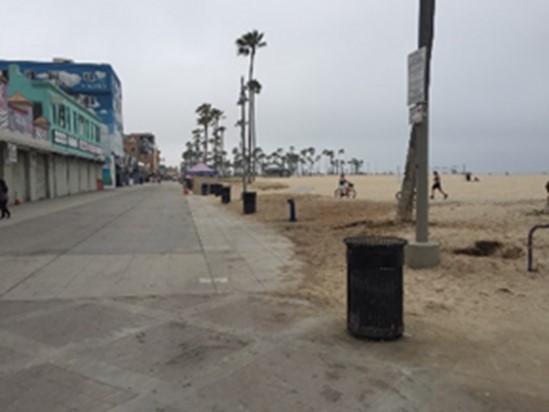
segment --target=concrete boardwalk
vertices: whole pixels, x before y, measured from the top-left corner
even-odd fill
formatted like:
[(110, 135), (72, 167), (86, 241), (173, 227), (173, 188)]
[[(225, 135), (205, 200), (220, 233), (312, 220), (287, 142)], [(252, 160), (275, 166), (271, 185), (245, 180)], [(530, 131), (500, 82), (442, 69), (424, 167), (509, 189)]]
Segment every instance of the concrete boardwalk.
[(291, 282), (297, 269), (289, 242), (262, 225), (224, 211), (215, 198), (182, 197), (179, 186), (166, 184), (92, 194), (14, 208), (11, 221), (0, 221), (0, 412), (80, 411), (85, 412), (274, 411), (478, 411), (549, 411), (549, 396), (544, 395), (545, 380), (526, 376), (523, 384), (509, 385), (513, 378), (487, 376), (420, 337), (384, 344), (357, 341), (345, 335), (343, 323), (305, 302), (284, 298), (268, 293)]

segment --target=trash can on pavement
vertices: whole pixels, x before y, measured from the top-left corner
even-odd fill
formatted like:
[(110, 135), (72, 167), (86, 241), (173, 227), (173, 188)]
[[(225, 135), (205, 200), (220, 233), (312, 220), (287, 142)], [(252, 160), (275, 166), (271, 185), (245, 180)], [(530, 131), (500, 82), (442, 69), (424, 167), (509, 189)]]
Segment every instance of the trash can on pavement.
[(227, 204), (231, 202), (231, 187), (229, 186), (223, 186), (221, 189), (221, 200), (223, 204)]
[(400, 338), (404, 332), (403, 317), (403, 276), (404, 248), (407, 243), (405, 239), (390, 237), (353, 237), (344, 239), (347, 249), (347, 326), (350, 333), (358, 337), (376, 340), (391, 340)]
[(201, 186), (201, 195), (203, 196), (207, 196), (209, 193), (209, 187), (210, 185), (206, 183), (202, 183)]
[(222, 184), (218, 184), (216, 183), (211, 185), (211, 190), (213, 194), (217, 197), (221, 195)]
[(252, 214), (256, 212), (256, 192), (244, 192), (243, 195), (243, 210), (244, 214)]

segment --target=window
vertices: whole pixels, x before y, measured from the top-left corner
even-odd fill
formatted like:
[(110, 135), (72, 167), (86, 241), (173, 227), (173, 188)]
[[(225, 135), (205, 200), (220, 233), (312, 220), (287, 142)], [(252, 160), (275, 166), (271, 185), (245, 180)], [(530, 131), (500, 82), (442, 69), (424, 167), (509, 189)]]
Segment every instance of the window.
[(77, 134), (78, 132), (81, 136), (84, 132), (84, 119), (82, 115), (79, 115), (78, 118), (78, 125)]
[(84, 96), (83, 102), (84, 100), (84, 105), (89, 108), (95, 108), (99, 106), (99, 104), (96, 96)]
[(100, 141), (100, 127), (96, 125), (95, 128), (95, 139), (98, 144)]
[(54, 104), (52, 104), (51, 107), (53, 122), (53, 123), (57, 125), (58, 123), (58, 118), (57, 114), (56, 105)]
[(27, 78), (34, 80), (36, 76), (34, 71), (32, 70), (26, 70), (24, 73)]
[(58, 118), (59, 122), (58, 123), (61, 127), (65, 127), (66, 126), (65, 119), (65, 106), (61, 104), (58, 107)]
[(40, 117), (43, 116), (43, 108), (42, 103), (38, 102), (33, 102), (33, 120), (35, 120)]
[(72, 126), (71, 119), (71, 111), (69, 107), (65, 107), (66, 117), (66, 127), (69, 131), (71, 128), (71, 124)]
[(73, 112), (73, 131), (78, 134), (78, 120), (76, 112)]

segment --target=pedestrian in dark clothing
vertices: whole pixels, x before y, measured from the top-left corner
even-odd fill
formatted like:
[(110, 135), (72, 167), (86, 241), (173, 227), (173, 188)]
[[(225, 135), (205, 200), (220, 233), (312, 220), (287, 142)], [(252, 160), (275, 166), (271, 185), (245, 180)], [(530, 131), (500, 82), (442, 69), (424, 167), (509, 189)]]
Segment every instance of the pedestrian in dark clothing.
[(434, 182), (431, 189), (431, 199), (434, 199), (435, 194), (435, 190), (436, 190), (440, 191), (443, 195), (445, 200), (448, 196), (449, 195), (447, 193), (443, 191), (440, 176), (437, 171), (433, 171), (433, 180)]
[(8, 197), (8, 187), (4, 180), (0, 178), (0, 205), (1, 215), (0, 219), (9, 218), (11, 217), (11, 214), (7, 206), (9, 198)]

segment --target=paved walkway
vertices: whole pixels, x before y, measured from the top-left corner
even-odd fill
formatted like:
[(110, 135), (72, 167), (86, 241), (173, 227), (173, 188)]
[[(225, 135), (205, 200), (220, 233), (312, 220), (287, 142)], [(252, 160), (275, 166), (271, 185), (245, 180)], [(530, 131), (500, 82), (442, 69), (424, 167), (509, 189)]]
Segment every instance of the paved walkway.
[(278, 411), (538, 411), (549, 410), (549, 398), (544, 377), (523, 377), (520, 381), (512, 375), (480, 373), (471, 359), (464, 363), (454, 352), (424, 336), (384, 344), (358, 341), (345, 334), (343, 321), (328, 315), (305, 302), (277, 297), (268, 292), (290, 283), (296, 268), (290, 243), (264, 226), (223, 210), (216, 198), (183, 197), (177, 185), (138, 187), (15, 208), (11, 222), (0, 222), (0, 410), (4, 412), (82, 411), (87, 412)]

